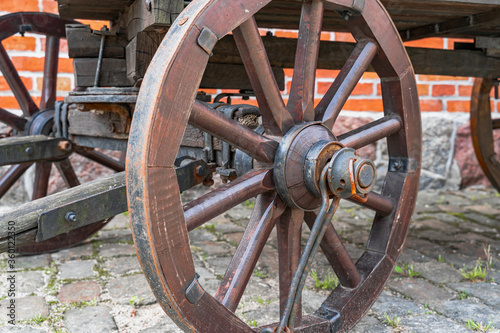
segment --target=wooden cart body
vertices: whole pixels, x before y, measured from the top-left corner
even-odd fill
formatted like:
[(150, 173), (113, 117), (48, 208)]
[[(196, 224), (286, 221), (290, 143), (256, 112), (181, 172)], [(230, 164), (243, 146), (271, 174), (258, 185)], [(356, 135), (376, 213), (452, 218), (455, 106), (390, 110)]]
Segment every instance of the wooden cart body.
[[(242, 17), (238, 24), (227, 24), (217, 11), (226, 4), (221, 0), (205, 0), (214, 7), (206, 9), (203, 1), (159, 0), (58, 0), (60, 17), (38, 13), (16, 14), (3, 19), (10, 36), (22, 30), (47, 34), (43, 100), (40, 109), (33, 102), (5, 51), (0, 52), (0, 69), (10, 70), (9, 85), (24, 104), (25, 120), (0, 109), (0, 120), (18, 128), (19, 138), (2, 139), (0, 148), (7, 151), (16, 145), (52, 145), (43, 157), (33, 158), (31, 146), (16, 150), (10, 174), (0, 180), (0, 189), (5, 193), (27, 168), (29, 163), (37, 163), (36, 181), (43, 178), (44, 188), (36, 200), (12, 213), (24, 225), (19, 250), (34, 253), (73, 245), (102, 227), (101, 221), (129, 209), (139, 260), (161, 306), (184, 331), (199, 331), (211, 324), (209, 331), (254, 332), (243, 321), (233, 316), (260, 254), (253, 255), (253, 248), (262, 248), (273, 227), (261, 227), (273, 220), (278, 229), (280, 265), (285, 283), (279, 287), (282, 314), (296, 295), (287, 295), (301, 250), (301, 227), (304, 220), (312, 230), (321, 217), (314, 212), (322, 205), (345, 198), (376, 212), (367, 250), (354, 264), (332, 225), (328, 222), (313, 242), (316, 250), (320, 245), (341, 282), (314, 315), (297, 320), (300, 332), (347, 331), (361, 318), (383, 289), (403, 248), (418, 189), (422, 141), (415, 74), (467, 76), (492, 79), (500, 78), (500, 0), (425, 0), (381, 1), (356, 0), (320, 1), (273, 1), (251, 17), (241, 0), (228, 0), (227, 5)], [(197, 279), (190, 250), (188, 232), (254, 195), (258, 200), (249, 225), (232, 261), (215, 297), (207, 296)], [(340, 110), (365, 70), (375, 70), (380, 76), (385, 109), (384, 117), (337, 137), (331, 130)], [(94, 148), (127, 151), (127, 175), (120, 173), (93, 184), (81, 185), (66, 159), (73, 151), (120, 172), (125, 164), (97, 153)], [(59, 105), (55, 99), (59, 38), (68, 38), (69, 56), (74, 59), (76, 89)], [(375, 176), (374, 162), (357, 157), (355, 150), (382, 139), (388, 139), (388, 171), (380, 194), (370, 192)], [(241, 97), (255, 94), (260, 108), (219, 103), (205, 104), (197, 89), (239, 89)], [(342, 70), (323, 100), (328, 108), (313, 107), (315, 69)], [(199, 184), (211, 184), (215, 169), (229, 184), (183, 206), (178, 193)], [(303, 31), (315, 30), (311, 45), (318, 51), (307, 59), (297, 39), (273, 37), (273, 29), (299, 29)], [(402, 42), (431, 37), (467, 38), (448, 50), (403, 47)], [(67, 184), (75, 188), (45, 198), (51, 163), (56, 163)], [(284, 68), (294, 68), (300, 82), (290, 88), (298, 102), (285, 105), (279, 91), (285, 89)], [(345, 32), (348, 25), (357, 43), (319, 41), (320, 31)], [(340, 151), (350, 153), (339, 173), (328, 178), (344, 177), (327, 191), (325, 184)], [(264, 130), (260, 132), (233, 119), (238, 115), (261, 116)], [(111, 21), (110, 27), (96, 30), (72, 20), (82, 19)], [(191, 17), (207, 10), (210, 21), (198, 28)], [(481, 108), (485, 107), (491, 85), (482, 87)], [(318, 9), (314, 24), (302, 18), (314, 11)], [(48, 22), (58, 22), (58, 36), (46, 26)], [(0, 248), (6, 249), (5, 235), (0, 233)], [(351, 186), (345, 197), (341, 196), (344, 186)], [(261, 39), (259, 28), (269, 31)], [(141, 113), (130, 125), (137, 108)], [(237, 162), (244, 166), (244, 172), (238, 172)], [(366, 7), (378, 13), (372, 18)], [(317, 65), (307, 69), (312, 58)], [(263, 3), (249, 1), (257, 8)], [(232, 280), (242, 284), (233, 288)], [(224, 32), (219, 37), (211, 30)]]
[[(407, 41), (430, 37), (441, 37), (474, 39), (475, 43), (457, 46), (454, 51), (413, 48), (407, 48), (416, 73), (421, 74), (485, 77), (500, 78), (499, 41), (498, 37), (500, 29), (500, 2), (495, 0), (464, 1), (460, 0), (417, 1), (407, 0), (403, 1), (383, 1), (403, 40)], [(115, 79), (110, 81), (103, 78), (102, 86), (119, 86), (132, 85), (143, 76), (152, 57), (168, 28), (188, 2), (177, 0), (159, 0), (87, 1), (59, 0), (60, 17), (74, 19), (109, 20), (113, 23), (111, 30), (119, 36), (114, 46), (114, 51), (105, 52), (104, 58), (119, 58), (124, 60), (105, 60), (105, 71), (112, 71), (116, 74), (106, 76)], [(233, 77), (244, 75), (244, 71), (226, 66), (241, 64), (235, 45), (227, 37), (213, 52), (214, 56), (210, 60), (214, 67), (202, 86), (208, 88), (230, 88), (231, 84), (222, 81), (220, 77), (227, 77), (227, 73), (236, 73)], [(255, 16), (261, 28), (297, 29), (299, 25), (301, 2), (293, 4), (274, 1)], [(89, 38), (83, 39), (82, 35), (72, 37), (69, 29), (70, 45), (73, 38), (80, 38), (85, 54), (70, 51), (70, 57), (86, 59), (75, 61), (77, 85), (88, 86), (92, 84), (99, 43), (99, 36), (91, 36), (88, 29)], [(264, 43), (269, 49), (271, 65), (282, 68), (293, 68), (293, 52), (296, 46), (295, 40), (277, 39), (268, 36)], [(350, 54), (349, 45), (337, 42), (325, 43), (323, 43), (318, 68), (329, 69), (340, 69), (345, 60), (344, 54)], [(325, 13), (323, 29), (327, 31), (345, 31), (342, 17), (333, 10)], [(243, 84), (234, 82), (242, 88), (251, 88)], [(223, 63), (226, 67), (215, 65)], [(123, 79), (128, 76), (129, 82)], [(93, 49), (93, 55), (88, 52)], [(338, 55), (332, 58), (332, 54)]]

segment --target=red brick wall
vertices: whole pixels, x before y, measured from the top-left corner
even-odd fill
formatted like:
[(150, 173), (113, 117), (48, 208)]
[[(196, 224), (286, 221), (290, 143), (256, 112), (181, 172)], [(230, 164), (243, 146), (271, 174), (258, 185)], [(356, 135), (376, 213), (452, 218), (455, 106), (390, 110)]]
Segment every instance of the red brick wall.
[[(40, 35), (26, 33), (24, 37), (17, 35), (2, 41), (2, 44), (9, 54), (26, 87), (30, 92), (36, 103), (39, 103), (42, 85), (45, 43), (45, 38)], [(0, 16), (13, 12), (22, 11), (46, 12), (58, 14), (56, 0), (0, 0)], [(62, 100), (73, 87), (74, 84), (72, 60), (67, 57), (67, 45), (65, 41), (61, 41), (58, 80), (58, 99)], [(10, 110), (18, 110), (19, 106), (8, 86), (4, 78), (0, 72), (0, 107)], [(102, 20), (101, 22), (85, 22), (91, 24), (98, 30), (103, 24)]]
[[(470, 96), (473, 82), (473, 78), (424, 75), (417, 76), (421, 107), (423, 112), (468, 112)], [(43, 53), (45, 45), (45, 37), (27, 34), (26, 37), (14, 36), (2, 42), (11, 56), (27, 87), (35, 98), (35, 102), (39, 99), (43, 66)], [(383, 111), (378, 76), (368, 73), (363, 76), (344, 109), (351, 111), (372, 111), (379, 112)], [(43, 11), (57, 14), (57, 2), (53, 0), (20, 0), (14, 1), (0, 0), (0, 15), (18, 11)], [(59, 75), (58, 79), (59, 97), (63, 98), (73, 86), (72, 65), (71, 60), (67, 59), (67, 47), (64, 41), (61, 45), (62, 58), (59, 64)], [(319, 101), (339, 71), (318, 71), (316, 94), (317, 101)], [(455, 40), (449, 39), (429, 38), (424, 40), (406, 43), (410, 46), (451, 49)], [(0, 76), (0, 106), (7, 109), (18, 109), (18, 106), (4, 79)], [(323, 33), (322, 40), (352, 41), (352, 37), (348, 34), (342, 33)], [(275, 30), (274, 34), (279, 37), (297, 37), (297, 32)], [(286, 82), (285, 99), (287, 96), (291, 82), (292, 70), (286, 70)], [(492, 104), (493, 112), (498, 112), (500, 108), (500, 101)], [(101, 27), (104, 22), (85, 22), (90, 23), (97, 29)], [(209, 91), (213, 94), (217, 91)]]
[[(470, 95), (474, 78), (425, 75), (418, 75), (417, 79), (421, 108), (423, 112), (429, 115), (446, 115), (458, 112), (462, 114), (461, 120), (466, 119), (470, 104)], [(22, 79), (37, 103), (40, 98), (41, 83), (45, 42), (45, 37), (27, 33), (25, 37), (15, 36), (2, 42), (17, 68)], [(351, 115), (357, 112), (375, 112), (372, 116), (383, 111), (380, 88), (380, 82), (376, 74), (366, 73), (362, 78), (345, 106), (345, 110), (352, 111)], [(0, 0), (0, 15), (18, 11), (43, 11), (57, 14), (57, 2), (53, 0)], [(63, 99), (74, 86), (74, 80), (72, 72), (72, 61), (67, 56), (67, 45), (63, 40), (61, 43), (58, 82), (58, 99)], [(317, 74), (316, 101), (320, 100), (338, 73), (338, 71), (319, 70)], [(456, 40), (445, 38), (432, 38), (405, 44), (409, 46), (444, 49), (452, 49)], [(0, 107), (11, 110), (18, 110), (19, 106), (4, 79), (0, 74)], [(341, 41), (354, 41), (349, 34), (342, 33), (322, 33), (322, 40)], [(279, 37), (297, 38), (297, 31), (272, 30), (273, 34)], [(293, 73), (292, 69), (285, 69), (286, 76), (284, 98), (287, 99)], [(99, 29), (107, 22), (97, 21), (83, 21), (83, 23), (91, 24), (93, 29)], [(494, 101), (491, 109), (496, 113), (500, 111), (500, 101)], [(462, 160), (471, 161), (475, 160), (472, 151)], [(459, 162), (463, 178), (468, 169), (463, 167)], [(470, 137), (461, 139), (469, 145)], [(215, 94), (221, 91), (213, 90), (206, 93)], [(475, 181), (467, 184), (486, 182), (482, 181)], [(263, 35), (268, 31), (262, 31)]]
[[(468, 112), (470, 96), (473, 82), (473, 78), (423, 75), (418, 75), (417, 78), (422, 112)], [(2, 42), (11, 56), (26, 85), (36, 100), (40, 94), (43, 65), (43, 53), (45, 45), (45, 37), (27, 34), (26, 37), (14, 36)], [(382, 104), (380, 96), (380, 84), (376, 75), (367, 72), (363, 77), (346, 105), (345, 110), (354, 111), (382, 111)], [(57, 2), (53, 0), (20, 0), (14, 1), (0, 0), (0, 15), (18, 11), (43, 11), (57, 14)], [(67, 59), (67, 47), (64, 41), (61, 45), (62, 58), (59, 65), (59, 76), (58, 80), (59, 96), (63, 97), (73, 86), (72, 67), (71, 60)], [(405, 44), (410, 46), (449, 49), (453, 48), (454, 39), (430, 38)], [(316, 92), (316, 99), (320, 99), (326, 91), (338, 72), (325, 70), (318, 73)], [(0, 76), (0, 106), (9, 109), (18, 109), (17, 103), (10, 92), (4, 79)], [(322, 33), (322, 40), (347, 41), (352, 41), (352, 37), (348, 34), (342, 33)], [(297, 32), (275, 30), (274, 34), (279, 37), (297, 37)], [(293, 70), (286, 70), (286, 83), (285, 98), (287, 97)], [(492, 104), (493, 112), (498, 112), (500, 108), (500, 101)], [(105, 22), (90, 22), (98, 30)]]

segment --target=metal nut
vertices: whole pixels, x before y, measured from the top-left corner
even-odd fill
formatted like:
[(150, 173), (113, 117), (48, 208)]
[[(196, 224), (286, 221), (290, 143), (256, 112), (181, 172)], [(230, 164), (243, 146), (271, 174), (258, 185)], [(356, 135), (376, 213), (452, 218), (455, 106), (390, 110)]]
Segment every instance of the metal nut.
[(73, 212), (68, 212), (65, 217), (65, 220), (68, 222), (75, 222), (77, 221), (77, 217), (75, 213)]
[(397, 161), (394, 162), (394, 169), (396, 170), (400, 170), (403, 166), (403, 165), (402, 161), (397, 160)]
[(200, 165), (196, 167), (196, 173), (198, 176), (202, 176), (205, 172), (205, 167), (201, 165)]
[(33, 153), (33, 149), (31, 147), (27, 147), (25, 150), (26, 154), (29, 156), (31, 156)]

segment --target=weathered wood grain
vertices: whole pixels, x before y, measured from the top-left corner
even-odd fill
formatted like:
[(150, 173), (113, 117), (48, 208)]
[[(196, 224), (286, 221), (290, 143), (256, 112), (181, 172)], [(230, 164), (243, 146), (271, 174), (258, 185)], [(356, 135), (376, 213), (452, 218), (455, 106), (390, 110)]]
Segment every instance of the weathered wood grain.
[[(68, 46), (68, 56), (71, 58), (96, 58), (99, 56), (99, 52), (101, 37), (100, 35), (92, 33), (92, 30), (89, 25), (66, 25), (66, 31)], [(127, 45), (127, 41), (122, 33), (121, 35), (111, 36), (106, 36), (104, 51), (104, 58), (125, 58), (125, 48)]]
[(136, 0), (127, 10), (117, 22), (117, 24), (127, 29), (128, 36), (128, 40), (132, 40), (138, 34), (143, 31), (153, 31), (156, 29), (168, 27), (177, 17), (184, 8), (184, 0), (153, 0), (149, 1), (141, 0)]
[(58, 5), (59, 13), (62, 18), (95, 19), (93, 20), (116, 20), (119, 16), (134, 0), (108, 0), (104, 1), (100, 0), (58, 0)]
[[(41, 213), (48, 210), (53, 209), (64, 204), (70, 203), (107, 190), (112, 187), (125, 185), (125, 176), (123, 172), (104, 177), (99, 179), (43, 198), (23, 204), (10, 211), (7, 211), (0, 215), (0, 239), (1, 240), (8, 236), (8, 229), (4, 227), (8, 224), (8, 221), (15, 221), (16, 233), (21, 233), (32, 229), (37, 228), (38, 218)], [(19, 246), (24, 244), (17, 244)]]
[[(246, 71), (243, 65), (225, 64), (213, 64), (209, 63), (204, 73), (200, 86), (200, 88), (211, 89), (229, 89), (254, 90), (251, 84)], [(278, 67), (272, 67), (272, 71), (280, 90), (285, 90), (285, 77), (283, 69)]]
[(139, 79), (143, 78), (150, 63), (153, 57), (165, 34), (166, 33), (159, 33), (152, 31), (154, 32), (140, 32), (130, 41), (126, 47), (126, 66), (127, 76), (131, 84), (133, 84)]
[(117, 105), (113, 105), (113, 108), (118, 112), (115, 112), (105, 109), (105, 105), (95, 105), (96, 108), (87, 112), (83, 112), (76, 110), (70, 110), (68, 120), (69, 118), (69, 133), (75, 135), (81, 135), (122, 139), (127, 139), (130, 126), (131, 119), (128, 112), (124, 106)]
[[(417, 74), (483, 77), (500, 77), (500, 59), (486, 56), (483, 52), (476, 50), (447, 50), (407, 47), (406, 49)], [(296, 39), (272, 37), (262, 37), (271, 65), (276, 67), (293, 68), (295, 60)], [(318, 69), (329, 69), (336, 70), (341, 69), (347, 59), (354, 49), (355, 43), (321, 41), (318, 63)], [(210, 63), (222, 63), (243, 64), (232, 36), (225, 36), (216, 46), (213, 51), (213, 55), (210, 59)], [(369, 72), (374, 70), (370, 67)]]
[[(125, 59), (103, 58), (99, 81), (99, 87), (122, 87), (130, 85), (126, 75), (126, 64)], [(75, 86), (80, 87), (89, 87), (94, 86), (94, 81), (98, 58), (77, 58), (73, 60), (73, 64), (75, 75)]]

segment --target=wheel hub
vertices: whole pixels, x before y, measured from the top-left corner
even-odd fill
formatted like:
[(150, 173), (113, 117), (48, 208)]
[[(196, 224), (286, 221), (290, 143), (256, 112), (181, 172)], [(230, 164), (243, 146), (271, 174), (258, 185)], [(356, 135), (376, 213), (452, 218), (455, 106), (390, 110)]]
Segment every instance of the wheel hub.
[(35, 113), (28, 122), (26, 126), (25, 131), (26, 135), (50, 135), (52, 131), (54, 122), (54, 109), (45, 109)]
[(356, 155), (354, 149), (345, 147), (339, 142), (331, 131), (319, 122), (311, 122), (295, 126), (286, 133), (281, 142), (277, 152), (274, 164), (274, 179), (278, 193), (288, 206), (309, 211), (317, 209), (321, 206), (321, 196), (319, 183), (322, 170), (328, 165), (328, 187), (332, 194), (341, 198), (348, 198), (354, 195), (364, 195), (370, 191), (375, 180), (376, 170), (373, 162)]
[(371, 161), (360, 157), (355, 154), (355, 150), (351, 148), (343, 148), (336, 153), (328, 163), (329, 170), (327, 178), (329, 187), (332, 193), (336, 196), (342, 198), (348, 198), (354, 195), (363, 195), (369, 193), (372, 187), (376, 174), (375, 164)]

